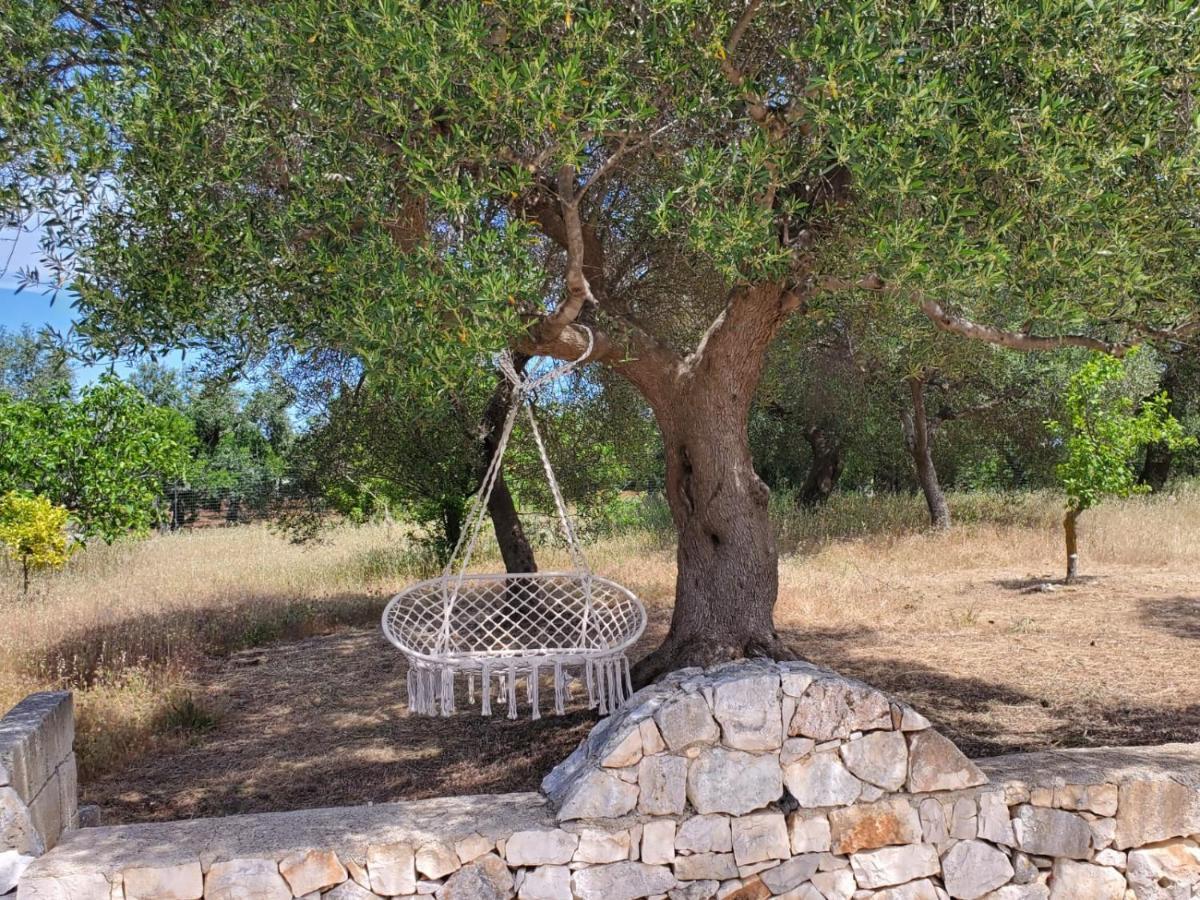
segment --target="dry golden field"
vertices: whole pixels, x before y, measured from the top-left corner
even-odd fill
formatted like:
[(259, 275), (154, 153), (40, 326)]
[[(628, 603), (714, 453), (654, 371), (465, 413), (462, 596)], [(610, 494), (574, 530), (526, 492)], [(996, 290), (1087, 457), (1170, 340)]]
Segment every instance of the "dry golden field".
[[(462, 715), (450, 720), (409, 717), (402, 706), (403, 664), (374, 626), (387, 595), (430, 568), (400, 528), (380, 525), (336, 530), (318, 545), (298, 547), (263, 526), (198, 531), (85, 550), (65, 572), (40, 579), (28, 601), (19, 595), (13, 571), (0, 572), (0, 708), (35, 690), (66, 685), (76, 690), (85, 799), (102, 804), (110, 821), (167, 818), (531, 787), (591, 726), (586, 711), (533, 723)], [(919, 498), (840, 497), (816, 515), (781, 516), (781, 594), (776, 619), (798, 654), (877, 684), (911, 701), (974, 755), (1037, 747), (1200, 739), (1200, 679), (1194, 671), (1200, 633), (1200, 492), (1186, 489), (1174, 495), (1110, 503), (1084, 515), (1080, 584), (1060, 586), (1059, 500), (1045, 495), (961, 495), (951, 500), (961, 524), (945, 535), (925, 532)], [(645, 649), (665, 631), (672, 594), (673, 554), (667, 533), (637, 530), (599, 540), (588, 548), (594, 569), (634, 588), (652, 612)]]

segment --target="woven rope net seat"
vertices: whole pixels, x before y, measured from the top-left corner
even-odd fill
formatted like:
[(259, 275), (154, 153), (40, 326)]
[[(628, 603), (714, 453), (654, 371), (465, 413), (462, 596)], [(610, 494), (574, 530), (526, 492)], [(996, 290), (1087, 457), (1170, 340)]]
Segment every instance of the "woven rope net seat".
[[(416, 713), (450, 715), (456, 711), (456, 676), (465, 676), (469, 705), (479, 701), (481, 714), (491, 715), (494, 703), (506, 705), (508, 718), (517, 718), (521, 692), (533, 718), (540, 717), (542, 679), (551, 679), (555, 714), (563, 714), (574, 680), (580, 683), (590, 705), (604, 714), (614, 712), (632, 692), (626, 651), (639, 639), (646, 625), (645, 607), (629, 589), (590, 572), (544, 447), (530, 400), (533, 390), (571, 370), (578, 362), (563, 364), (532, 380), (522, 379), (506, 355), (500, 357), (500, 369), (514, 386), (513, 400), (495, 451), (467, 517), (468, 524), (442, 575), (416, 584), (393, 597), (383, 612), (382, 627), (387, 639), (405, 655), (408, 663), (407, 691), (409, 708)], [(466, 572), (487, 514), (487, 501), (501, 469), (503, 455), (520, 409), (525, 408), (573, 565), (569, 571), (478, 575)]]

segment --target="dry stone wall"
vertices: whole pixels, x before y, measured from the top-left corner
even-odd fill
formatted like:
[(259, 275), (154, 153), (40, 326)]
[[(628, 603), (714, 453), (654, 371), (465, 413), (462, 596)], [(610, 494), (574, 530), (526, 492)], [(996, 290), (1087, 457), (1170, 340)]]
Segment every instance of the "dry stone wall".
[(576, 751), (545, 778), (542, 792), (76, 831), (30, 867), (20, 884), (19, 900), (233, 900), (237, 898), (360, 900), (382, 897), (503, 900), (701, 900), (705, 898), (823, 900), (1175, 900), (1200, 896), (1200, 749), (1193, 745), (1031, 754), (971, 762), (919, 713), (866, 685), (805, 663), (744, 662), (706, 670), (684, 670), (636, 694), (619, 713), (599, 723)]
[(20, 873), (38, 856), (55, 845), (63, 832), (76, 824), (76, 764), (73, 752), (74, 722), (72, 699), (70, 692), (46, 692), (30, 695), (0, 719), (0, 896), (15, 888)]

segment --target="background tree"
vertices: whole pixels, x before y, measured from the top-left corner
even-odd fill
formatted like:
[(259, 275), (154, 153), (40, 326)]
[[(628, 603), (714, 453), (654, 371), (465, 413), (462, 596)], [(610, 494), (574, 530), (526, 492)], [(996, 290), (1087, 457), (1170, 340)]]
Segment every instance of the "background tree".
[(67, 357), (62, 348), (53, 346), (43, 339), (27, 326), (15, 332), (0, 326), (0, 393), (16, 399), (25, 399), (64, 386), (69, 390), (73, 383), (73, 374)]
[(1173, 449), (1196, 443), (1194, 438), (1186, 438), (1178, 421), (1169, 413), (1169, 400), (1165, 392), (1155, 393), (1137, 407), (1134, 398), (1145, 391), (1138, 388), (1130, 364), (1141, 358), (1131, 352), (1124, 360), (1096, 354), (1072, 376), (1065, 397), (1065, 420), (1047, 422), (1052, 434), (1063, 442), (1063, 459), (1056, 470), (1067, 497), (1064, 530), (1067, 562), (1066, 577), (1068, 584), (1078, 576), (1077, 524), (1080, 515), (1107, 496), (1124, 497), (1150, 488), (1138, 482), (1133, 464), (1140, 450), (1159, 441)]
[(1016, 349), (1118, 348), (1137, 334), (1190, 331), (1195, 288), (1196, 124), (1200, 23), (1184, 3), (1052, 2), (1039, 5), (722, 3), (688, 0), (585, 6), (562, 0), (502, 4), (275, 0), (249, 7), (88, 3), (80, 6), (33, 0), (12, 17), (0, 101), (6, 132), (0, 191), (17, 217), (44, 206), (60, 210), (47, 240), (72, 259), (89, 341), (112, 350), (184, 343), (247, 357), (274, 347), (333, 348), (435, 393), (478, 376), (477, 356), (509, 341), (523, 352), (597, 361), (631, 381), (652, 409), (663, 439), (667, 498), (678, 534), (676, 603), (666, 643), (638, 666), (639, 680), (675, 666), (754, 654), (788, 654), (773, 626), (778, 557), (746, 430), (766, 351), (787, 317), (869, 295), (885, 327), (894, 306), (919, 310), (934, 328)]
[(110, 375), (71, 398), (63, 386), (28, 400), (13, 400), (0, 395), (0, 489), (37, 494), (69, 510), (80, 526), (82, 536), (98, 536), (109, 542), (129, 532), (143, 532), (160, 521), (165, 512), (158, 505), (166, 480), (185, 476), (193, 437), (189, 423), (176, 411), (152, 405), (139, 392)]
[(75, 547), (68, 532), (69, 513), (65, 507), (53, 505), (46, 497), (23, 495), (13, 490), (0, 497), (0, 540), (13, 560), (22, 568), (22, 592), (28, 595), (31, 572), (62, 567), (66, 563)]

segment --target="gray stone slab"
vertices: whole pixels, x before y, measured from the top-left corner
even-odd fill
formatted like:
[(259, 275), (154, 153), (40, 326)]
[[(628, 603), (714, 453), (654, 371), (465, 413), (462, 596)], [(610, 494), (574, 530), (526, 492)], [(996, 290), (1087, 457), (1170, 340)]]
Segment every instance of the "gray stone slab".
[(10, 784), (27, 804), (31, 802), (62, 762), (71, 754), (74, 735), (74, 716), (71, 692), (36, 692), (25, 698), (0, 719), (0, 785)]

